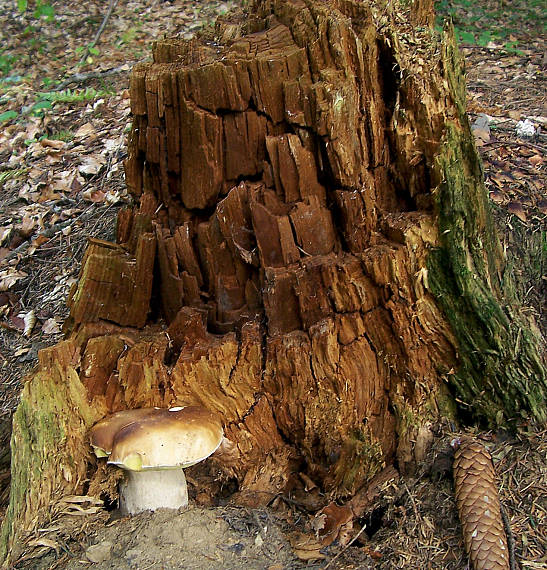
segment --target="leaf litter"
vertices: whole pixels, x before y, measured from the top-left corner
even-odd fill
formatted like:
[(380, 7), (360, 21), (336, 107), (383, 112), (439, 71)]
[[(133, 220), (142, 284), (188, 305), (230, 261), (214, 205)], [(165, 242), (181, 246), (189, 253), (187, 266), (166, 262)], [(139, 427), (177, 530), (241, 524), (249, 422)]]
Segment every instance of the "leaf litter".
[[(6, 508), (9, 486), (9, 424), (25, 374), (35, 365), (38, 350), (62, 339), (61, 326), (67, 315), (66, 296), (76, 278), (88, 237), (113, 238), (117, 210), (130, 202), (122, 177), (130, 119), (128, 92), (129, 71), (135, 62), (148, 58), (152, 40), (164, 34), (188, 37), (236, 4), (214, 1), (128, 2), (118, 6), (97, 45), (96, 55), (90, 53), (83, 68), (77, 67), (82, 47), (93, 37), (103, 17), (104, 3), (63, 2), (53, 23), (17, 13), (14, 2), (1, 0), (2, 53), (16, 54), (8, 73), (0, 78), (0, 114), (9, 113), (0, 136), (0, 368), (3, 374), (0, 395), (0, 503)], [(467, 565), (454, 500), (446, 449), (452, 426), (440, 426), (428, 457), (416, 474), (386, 481), (380, 497), (351, 522), (346, 505), (329, 504), (316, 514), (319, 492), (312, 481), (303, 482), (300, 502), (290, 496), (277, 498), (268, 509), (237, 508), (227, 505), (195, 506), (185, 513), (147, 513), (128, 519), (115, 518), (95, 497), (67, 497), (51, 512), (51, 524), (27, 539), (27, 551), (18, 568), (80, 568), (91, 563), (97, 568), (210, 567), (283, 568), (437, 568), (463, 570)], [(547, 132), (544, 77), (544, 42), (525, 35), (518, 54), (501, 50), (496, 44), (464, 49), (468, 68), (469, 112), (500, 234), (520, 292), (544, 334), (547, 330), (547, 308), (545, 155)], [(515, 439), (502, 434), (485, 434), (500, 480), (500, 491), (516, 540), (516, 554), (522, 568), (546, 567), (545, 494), (547, 487), (545, 434), (523, 424)], [(29, 27), (33, 29), (38, 49), (30, 49)]]

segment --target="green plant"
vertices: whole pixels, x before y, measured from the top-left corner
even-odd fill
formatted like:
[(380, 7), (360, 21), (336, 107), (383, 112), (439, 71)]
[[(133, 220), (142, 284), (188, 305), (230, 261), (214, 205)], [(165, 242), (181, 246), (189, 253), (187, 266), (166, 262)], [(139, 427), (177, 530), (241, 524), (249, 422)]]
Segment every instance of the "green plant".
[(88, 88), (84, 89), (78, 90), (65, 89), (67, 90), (44, 92), (38, 94), (39, 102), (50, 102), (51, 104), (58, 103), (70, 103), (87, 102), (92, 101), (98, 98), (111, 95), (113, 92), (105, 89), (97, 90), (93, 88)]
[(487, 46), (492, 42), (512, 53), (522, 55), (521, 51), (516, 47), (519, 37), (541, 36), (547, 28), (547, 13), (544, 0), (514, 0), (510, 3), (506, 2), (476, 2), (472, 0), (437, 0), (435, 4), (437, 15), (437, 28), (442, 29), (444, 20), (448, 19), (453, 22), (458, 40), (463, 43), (472, 45)]
[[(32, 15), (35, 19), (39, 20), (44, 17), (47, 21), (53, 21), (55, 16), (55, 11), (52, 5), (45, 0), (36, 0), (35, 6)], [(18, 10), (21, 14), (25, 13), (28, 9), (28, 0), (17, 0), (17, 6)]]
[(12, 110), (11, 110), (1, 113), (0, 114), (0, 123), (3, 123), (12, 119), (16, 118), (18, 115), (18, 113)]
[(48, 3), (42, 0), (37, 0), (35, 9), (33, 13), (34, 18), (39, 19), (43, 17), (48, 21), (53, 21), (55, 14), (54, 8)]
[(58, 140), (62, 141), (67, 142), (71, 141), (74, 137), (74, 133), (72, 131), (66, 130), (60, 130), (60, 131), (53, 133), (46, 137), (45, 135), (39, 138), (43, 139), (41, 138), (47, 138), (51, 140)]
[(0, 53), (0, 75), (6, 75), (10, 72), (12, 65), (17, 58), (11, 54), (3, 52), (3, 49)]
[(122, 33), (121, 38), (117, 41), (117, 45), (120, 46), (124, 44), (128, 44), (134, 41), (136, 37), (138, 31), (137, 27), (131, 27), (126, 30)]
[(46, 110), (51, 109), (58, 104), (67, 104), (88, 102), (93, 101), (98, 98), (112, 95), (113, 91), (102, 89), (97, 91), (93, 87), (80, 90), (73, 90), (67, 89), (62, 91), (38, 92), (38, 96), (34, 103), (28, 107), (24, 108), (23, 113), (35, 116), (43, 116)]
[(26, 167), (24, 168), (9, 170), (7, 170), (0, 173), (0, 185), (4, 184), (6, 181), (22, 176), (28, 172), (29, 168)]

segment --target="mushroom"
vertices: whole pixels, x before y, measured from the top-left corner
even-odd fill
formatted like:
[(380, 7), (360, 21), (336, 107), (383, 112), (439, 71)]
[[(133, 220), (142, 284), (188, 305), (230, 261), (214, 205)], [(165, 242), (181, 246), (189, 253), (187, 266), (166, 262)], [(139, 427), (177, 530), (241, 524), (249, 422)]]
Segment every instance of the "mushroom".
[(138, 421), (157, 412), (160, 408), (143, 408), (128, 410), (122, 410), (108, 416), (94, 425), (90, 433), (90, 442), (96, 456), (100, 458), (107, 457), (111, 454), (114, 437), (120, 429), (131, 423)]
[(120, 511), (124, 514), (134, 514), (142, 511), (163, 508), (177, 509), (188, 505), (187, 485), (183, 469), (204, 460), (217, 450), (224, 440), (222, 425), (216, 416), (206, 409), (196, 406), (165, 409), (147, 408), (119, 412), (106, 418), (94, 426), (91, 431), (91, 444), (98, 456), (108, 456), (108, 464), (115, 465), (127, 471), (127, 477), (120, 485)]

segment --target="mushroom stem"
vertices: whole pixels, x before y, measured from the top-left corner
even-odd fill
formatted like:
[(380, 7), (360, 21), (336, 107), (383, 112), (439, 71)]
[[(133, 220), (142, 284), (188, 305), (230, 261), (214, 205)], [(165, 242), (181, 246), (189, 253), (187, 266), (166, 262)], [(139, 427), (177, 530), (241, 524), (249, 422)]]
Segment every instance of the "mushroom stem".
[(147, 510), (154, 510), (161, 508), (177, 509), (188, 505), (188, 497), (186, 479), (182, 468), (175, 469), (132, 471), (126, 471), (126, 479), (120, 483), (120, 510), (123, 515), (134, 514)]

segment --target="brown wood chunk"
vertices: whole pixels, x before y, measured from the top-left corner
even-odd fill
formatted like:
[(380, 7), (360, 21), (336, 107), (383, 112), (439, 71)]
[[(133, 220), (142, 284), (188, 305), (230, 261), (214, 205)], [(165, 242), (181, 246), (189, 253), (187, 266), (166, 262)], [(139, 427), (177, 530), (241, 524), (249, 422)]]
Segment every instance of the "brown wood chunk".
[(139, 238), (135, 258), (116, 244), (95, 239), (91, 239), (82, 264), (79, 282), (70, 295), (68, 302), (71, 311), (70, 316), (76, 324), (104, 319), (125, 326), (143, 327), (147, 320), (152, 283), (150, 276), (153, 270), (156, 246), (156, 240), (152, 234), (144, 234)]

